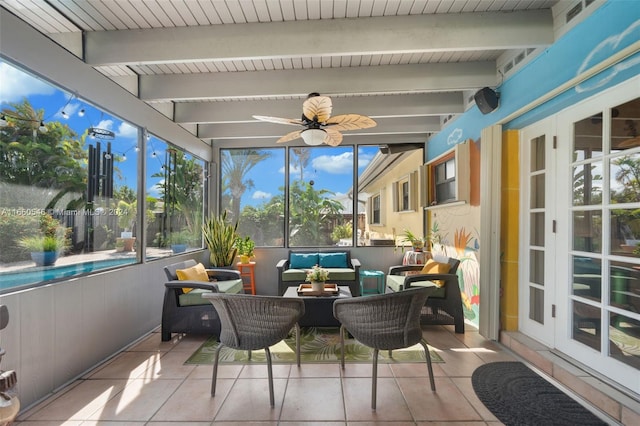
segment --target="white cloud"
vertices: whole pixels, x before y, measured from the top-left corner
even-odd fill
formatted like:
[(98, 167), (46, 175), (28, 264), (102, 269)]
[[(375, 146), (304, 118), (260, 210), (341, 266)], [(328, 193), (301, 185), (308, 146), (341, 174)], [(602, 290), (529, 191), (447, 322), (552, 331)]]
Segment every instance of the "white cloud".
[(331, 174), (348, 174), (352, 173), (353, 161), (353, 152), (346, 152), (336, 156), (331, 156), (323, 155), (315, 158), (312, 162), (313, 168), (317, 170), (321, 170)]
[(130, 138), (137, 139), (138, 133), (138, 129), (135, 127), (123, 121), (116, 132), (118, 137), (126, 138)]
[(0, 103), (12, 103), (21, 102), (24, 97), (28, 97), (34, 95), (49, 95), (55, 93), (55, 89), (50, 85), (3, 62), (0, 62), (0, 80), (2, 84)]
[(147, 194), (151, 196), (156, 198), (160, 198), (161, 192), (164, 186), (164, 179), (163, 179), (149, 187), (147, 191)]
[(463, 134), (463, 130), (459, 128), (455, 128), (450, 134), (447, 139), (447, 145), (454, 145), (458, 143), (462, 140)]
[(272, 196), (272, 194), (268, 192), (261, 191), (257, 190), (259, 191), (255, 191), (252, 196), (252, 199), (270, 199)]

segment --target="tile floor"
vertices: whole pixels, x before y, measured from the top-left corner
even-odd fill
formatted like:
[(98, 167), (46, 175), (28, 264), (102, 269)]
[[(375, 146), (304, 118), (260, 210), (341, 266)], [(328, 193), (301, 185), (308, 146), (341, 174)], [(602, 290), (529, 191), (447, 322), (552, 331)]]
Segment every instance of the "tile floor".
[(471, 326), (464, 335), (456, 335), (451, 327), (426, 326), (423, 333), (432, 346), (446, 362), (433, 364), (437, 391), (431, 392), (426, 364), (379, 364), (377, 410), (370, 409), (371, 387), (371, 364), (347, 364), (344, 371), (336, 364), (274, 365), (275, 408), (270, 408), (266, 364), (240, 365), (220, 364), (216, 397), (210, 396), (212, 366), (183, 364), (204, 340), (204, 336), (175, 336), (171, 342), (161, 342), (160, 333), (155, 332), (46, 400), (19, 416), (15, 424), (22, 426), (76, 425), (101, 425), (118, 426), (141, 425), (159, 426), (250, 425), (364, 425), (379, 424), (390, 426), (421, 425), (498, 425), (502, 424), (480, 403), (472, 388), (471, 375), (475, 368), (486, 362), (516, 360), (516, 356), (502, 345), (482, 338)]

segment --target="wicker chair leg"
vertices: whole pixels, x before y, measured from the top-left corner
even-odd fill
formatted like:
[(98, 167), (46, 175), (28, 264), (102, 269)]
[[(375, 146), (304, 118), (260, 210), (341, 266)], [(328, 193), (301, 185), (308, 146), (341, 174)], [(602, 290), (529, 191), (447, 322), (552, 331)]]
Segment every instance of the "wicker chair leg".
[(341, 367), (344, 371), (345, 367), (345, 354), (344, 335), (346, 331), (343, 325), (340, 328), (340, 337), (341, 357)]
[(296, 349), (296, 355), (297, 365), (299, 368), (301, 364), (300, 343), (300, 327), (298, 323), (296, 323), (295, 326)]
[(214, 362), (212, 378), (211, 391), (211, 396), (215, 396), (217, 378), (217, 374), (219, 359), (219, 354), (222, 347), (222, 343), (219, 343), (215, 351), (214, 356)]
[(251, 361), (252, 357), (252, 352), (253, 351), (249, 350), (247, 352), (248, 361)]
[(270, 399), (270, 404), (272, 408), (275, 406), (274, 395), (273, 377), (272, 368), (272, 361), (270, 351), (268, 347), (265, 350), (267, 360), (268, 374), (269, 387)]
[(425, 353), (427, 364), (429, 374), (431, 389), (432, 391), (436, 391), (435, 383), (434, 378), (432, 366), (432, 362), (427, 344), (426, 344), (423, 339), (420, 343), (423, 347), (425, 351)]
[(377, 378), (378, 362), (378, 358), (379, 350), (376, 348), (373, 353), (373, 359), (372, 364), (373, 362), (372, 375), (372, 393), (371, 406), (374, 411), (376, 409), (377, 389)]

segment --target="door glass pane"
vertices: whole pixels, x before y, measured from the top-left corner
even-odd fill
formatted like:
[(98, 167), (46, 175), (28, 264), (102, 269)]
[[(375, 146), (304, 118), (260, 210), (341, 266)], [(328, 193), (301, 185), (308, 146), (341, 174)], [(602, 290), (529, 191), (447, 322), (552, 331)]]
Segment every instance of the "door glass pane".
[(573, 321), (572, 338), (600, 352), (601, 345), (600, 340), (601, 311), (599, 307), (593, 306), (577, 301), (572, 301), (573, 309)]
[(600, 301), (601, 299), (602, 273), (600, 260), (586, 257), (581, 257), (573, 256), (573, 281), (572, 294), (578, 296), (595, 301)]
[(616, 209), (611, 211), (610, 244), (611, 253), (617, 255), (635, 257), (640, 257), (640, 208), (630, 209)]
[(545, 208), (545, 174), (540, 174), (531, 177), (530, 205), (531, 208)]
[(544, 246), (545, 240), (544, 228), (545, 214), (544, 212), (531, 213), (530, 234), (530, 244), (534, 246)]
[(531, 140), (531, 167), (530, 171), (533, 172), (543, 170), (545, 169), (545, 137), (543, 134), (542, 136), (535, 138)]
[(542, 285), (544, 285), (544, 251), (538, 250), (530, 250), (530, 282)]
[(573, 211), (573, 250), (597, 253), (601, 253), (602, 241), (602, 211)]
[(611, 109), (611, 140), (612, 152), (616, 152), (631, 149), (640, 146), (640, 97), (633, 100), (615, 107)]
[(635, 264), (620, 262), (611, 262), (610, 271), (610, 305), (636, 313), (640, 312), (640, 269), (639, 265)]
[(530, 287), (529, 304), (529, 319), (537, 322), (544, 325), (544, 291), (538, 288)]
[(610, 193), (611, 203), (635, 203), (640, 202), (640, 154), (634, 154), (611, 158), (610, 163)]
[(602, 112), (574, 123), (574, 161), (580, 161), (591, 158), (602, 157), (602, 120)]
[(582, 205), (594, 205), (602, 203), (602, 190), (603, 186), (602, 167), (602, 162), (593, 162), (579, 165), (573, 168), (573, 205), (579, 206)]
[(627, 316), (610, 313), (609, 340), (609, 356), (635, 368), (640, 370), (640, 321), (631, 318)]

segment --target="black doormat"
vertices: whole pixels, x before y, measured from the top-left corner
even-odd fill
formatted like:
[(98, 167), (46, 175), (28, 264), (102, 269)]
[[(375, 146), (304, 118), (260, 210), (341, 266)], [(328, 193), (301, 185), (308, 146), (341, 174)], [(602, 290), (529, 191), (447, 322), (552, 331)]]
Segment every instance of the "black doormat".
[(484, 405), (502, 422), (506, 425), (582, 425), (608, 425), (602, 420), (529, 368), (520, 362), (494, 362), (479, 367), (472, 373), (472, 384), (475, 392)]

